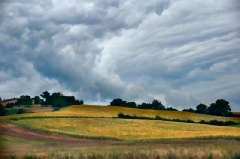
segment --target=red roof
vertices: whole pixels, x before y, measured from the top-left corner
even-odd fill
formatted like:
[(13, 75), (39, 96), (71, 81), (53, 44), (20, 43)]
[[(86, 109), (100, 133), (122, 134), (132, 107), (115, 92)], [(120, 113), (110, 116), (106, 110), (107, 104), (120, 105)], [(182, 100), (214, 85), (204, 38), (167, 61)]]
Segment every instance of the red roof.
[(14, 98), (16, 97), (10, 99), (6, 99), (2, 100), (2, 102), (6, 102), (14, 100), (18, 100), (20, 98)]

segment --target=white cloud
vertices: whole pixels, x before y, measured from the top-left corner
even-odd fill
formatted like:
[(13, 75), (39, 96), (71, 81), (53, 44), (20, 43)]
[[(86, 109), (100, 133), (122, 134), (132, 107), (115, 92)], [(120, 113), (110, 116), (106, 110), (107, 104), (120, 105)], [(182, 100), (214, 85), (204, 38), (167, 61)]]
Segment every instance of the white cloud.
[[(129, 101), (148, 102), (155, 98), (161, 100), (165, 105), (180, 108), (194, 107), (201, 102), (213, 102), (219, 98), (227, 98), (233, 103), (239, 103), (236, 94), (240, 94), (238, 76), (240, 41), (240, 22), (235, 20), (239, 12), (236, 5), (231, 5), (228, 0), (224, 0), (220, 2), (195, 0), (190, 2), (186, 0), (180, 1), (175, 0), (169, 1), (163, 0), (159, 1), (153, 0), (147, 2), (138, 0), (122, 1), (88, 1), (82, 0), (60, 1), (11, 1), (4, 7), (4, 14), (0, 11), (1, 16), (0, 31), (0, 76), (2, 80), (0, 84), (0, 91), (4, 93), (4, 97), (18, 96), (26, 93), (36, 95), (46, 90), (63, 92), (65, 94), (73, 94), (90, 103), (105, 103), (119, 97)], [(240, 109), (240, 105), (235, 104), (234, 107)], [(14, 85), (14, 91), (9, 88)]]

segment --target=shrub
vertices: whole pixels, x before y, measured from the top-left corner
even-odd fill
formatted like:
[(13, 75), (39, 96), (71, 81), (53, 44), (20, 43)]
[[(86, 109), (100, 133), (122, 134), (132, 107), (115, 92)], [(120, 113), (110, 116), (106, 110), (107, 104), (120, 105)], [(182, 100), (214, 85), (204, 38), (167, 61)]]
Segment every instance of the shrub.
[(61, 109), (58, 107), (54, 107), (54, 110), (52, 111), (57, 111)]
[(18, 109), (17, 114), (22, 114), (26, 112), (24, 109)]
[(21, 159), (37, 159), (37, 157), (35, 156), (25, 156)]
[(124, 113), (120, 112), (118, 115), (119, 118), (124, 118), (125, 117)]
[(188, 123), (194, 123), (194, 121), (189, 119), (185, 121)]
[(157, 120), (162, 120), (163, 118), (158, 115), (156, 115), (154, 119)]
[(6, 111), (7, 112), (5, 108), (1, 103), (0, 105), (0, 116), (2, 116), (6, 115)]
[(202, 120), (198, 123), (202, 124), (206, 124), (207, 122), (204, 120)]
[(6, 110), (6, 114), (5, 115), (17, 114), (18, 110), (17, 108), (11, 108)]
[(204, 124), (215, 125), (222, 126), (235, 125), (236, 123), (231, 121), (227, 121), (223, 122), (223, 121), (214, 120), (208, 121), (202, 120), (198, 123)]
[(4, 107), (9, 108), (10, 108), (14, 107), (14, 103), (9, 103)]

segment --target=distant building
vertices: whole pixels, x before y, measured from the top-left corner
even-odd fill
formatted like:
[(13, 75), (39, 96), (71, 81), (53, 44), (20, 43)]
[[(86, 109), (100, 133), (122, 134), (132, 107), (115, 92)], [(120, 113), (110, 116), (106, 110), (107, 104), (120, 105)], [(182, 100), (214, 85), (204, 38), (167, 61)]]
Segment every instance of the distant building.
[(16, 103), (19, 98), (14, 98), (16, 97), (9, 99), (5, 99), (1, 101), (1, 103), (4, 107), (9, 103)]

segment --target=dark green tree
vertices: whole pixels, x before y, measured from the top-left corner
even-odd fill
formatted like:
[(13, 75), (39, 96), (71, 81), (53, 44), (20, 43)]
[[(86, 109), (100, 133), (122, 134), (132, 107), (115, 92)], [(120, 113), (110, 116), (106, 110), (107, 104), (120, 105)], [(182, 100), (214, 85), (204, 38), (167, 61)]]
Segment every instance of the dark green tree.
[(52, 103), (51, 103), (53, 107), (62, 107), (66, 106), (65, 96), (60, 92), (54, 92), (54, 94), (53, 92), (51, 96), (52, 98)]
[(56, 98), (58, 99), (54, 99), (52, 105), (53, 107), (57, 107), (61, 108), (65, 106), (66, 105), (64, 99), (62, 98)]
[(223, 99), (218, 99), (216, 102), (211, 104), (208, 110), (210, 115), (224, 116), (228, 116), (231, 112), (231, 107), (229, 106), (229, 102)]
[(84, 104), (84, 101), (82, 100), (78, 101), (80, 100), (76, 100), (75, 103), (76, 105), (80, 105)]
[(119, 99), (115, 99), (111, 102), (110, 103), (111, 106), (122, 106), (122, 101), (123, 103), (122, 99), (118, 98)]
[(196, 111), (194, 109), (190, 108), (188, 109), (183, 109), (182, 111), (190, 112), (194, 113)]
[(40, 96), (44, 99), (44, 103), (42, 104), (48, 105), (52, 105), (52, 98), (49, 92), (47, 91), (43, 92)]
[(34, 103), (37, 104), (41, 104), (41, 100), (39, 96), (35, 96), (34, 99)]
[(17, 106), (24, 105), (28, 105), (28, 106), (32, 104), (32, 100), (30, 96), (26, 95), (22, 95), (15, 104)]
[(4, 106), (0, 103), (0, 116), (4, 116), (6, 114), (6, 110)]
[(204, 104), (199, 104), (196, 108), (196, 112), (199, 113), (204, 114), (208, 114), (208, 107)]
[(168, 108), (165, 109), (168, 110), (178, 111), (178, 110), (172, 107), (168, 107)]
[(128, 103), (126, 101), (122, 101), (121, 106), (128, 106)]
[(10, 108), (14, 107), (14, 103), (9, 103), (4, 107), (9, 108)]
[(77, 101), (74, 96), (63, 96), (64, 99), (66, 103), (66, 106), (77, 104)]
[(127, 105), (127, 107), (136, 108), (137, 106), (135, 102), (128, 102)]
[(166, 109), (164, 105), (159, 101), (157, 100), (153, 100), (152, 103), (152, 109), (158, 110), (162, 110)]
[(152, 109), (152, 104), (148, 103), (144, 103), (144, 102), (141, 104), (137, 106), (141, 109)]

